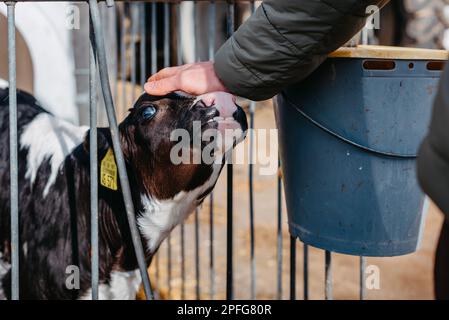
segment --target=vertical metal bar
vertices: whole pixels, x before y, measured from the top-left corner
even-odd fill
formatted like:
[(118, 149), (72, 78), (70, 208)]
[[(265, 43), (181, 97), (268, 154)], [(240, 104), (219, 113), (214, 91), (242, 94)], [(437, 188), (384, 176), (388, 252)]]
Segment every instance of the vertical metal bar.
[(330, 251), (326, 250), (325, 253), (325, 299), (328, 300), (333, 300), (332, 293), (332, 255)]
[(160, 261), (158, 253), (156, 253), (154, 257), (155, 263), (155, 275), (157, 283), (158, 283), (158, 282), (160, 278)]
[[(234, 297), (233, 278), (233, 167), (232, 163), (228, 163), (227, 166), (227, 267), (226, 290), (226, 299), (231, 301)], [(235, 26), (234, 15), (234, 3), (229, 2), (227, 5), (227, 18), (228, 36), (231, 37), (234, 31)], [(232, 151), (231, 151), (229, 160), (233, 161), (232, 160)]]
[[(185, 257), (186, 259), (185, 252), (185, 226), (183, 221), (180, 226), (180, 230), (181, 260), (181, 299), (185, 299), (185, 286), (186, 278)], [(181, 37), (182, 33), (181, 18), (181, 10), (179, 2), (176, 6), (176, 18), (178, 24), (177, 35), (177, 65), (182, 65), (182, 41)]]
[(361, 40), (362, 44), (367, 45), (369, 41), (369, 35), (368, 31), (369, 32), (368, 28), (367, 28), (364, 26), (361, 32)]
[[(253, 185), (254, 187), (253, 174), (253, 168), (254, 136), (254, 120), (256, 103), (254, 101), (250, 101), (250, 106), (249, 110), (250, 114), (250, 123), (249, 130), (250, 128), (249, 146), (250, 150), (249, 159), (249, 205), (250, 239), (250, 253), (251, 291), (251, 299), (256, 299), (256, 272), (255, 249), (255, 238), (254, 215), (254, 192)], [(255, 5), (254, 1), (251, 1), (251, 13), (253, 13), (255, 9)]]
[(154, 74), (156, 73), (158, 68), (157, 63), (157, 14), (156, 16), (157, 5), (154, 1), (151, 4), (151, 73)]
[[(107, 52), (108, 66), (111, 71), (110, 75), (111, 77), (111, 89), (114, 94), (114, 101), (117, 105), (117, 94), (118, 62), (118, 55), (117, 34), (116, 25), (117, 27), (117, 21), (116, 12), (115, 8), (111, 9), (107, 8), (109, 6), (107, 2), (104, 7), (101, 3), (99, 4), (100, 8), (101, 18), (104, 22), (105, 36), (105, 44), (108, 49)], [(97, 118), (101, 124), (102, 119), (101, 115), (98, 115)], [(99, 105), (97, 104), (96, 108), (99, 109)], [(99, 124), (97, 121), (97, 125)], [(98, 85), (97, 88), (98, 91)]]
[(278, 166), (277, 189), (277, 200), (278, 204), (277, 213), (277, 218), (278, 222), (277, 229), (277, 299), (282, 299), (282, 259), (283, 258), (282, 251), (283, 246), (282, 231), (282, 184), (280, 174), (281, 167), (279, 159), (278, 161)]
[(208, 45), (209, 43), (208, 52), (209, 60), (214, 60), (215, 49), (216, 33), (216, 4), (214, 0), (211, 0), (209, 4), (208, 10), (209, 20), (209, 31), (208, 36), (209, 34)]
[(185, 287), (186, 277), (185, 258), (186, 260), (185, 251), (185, 225), (183, 222), (180, 227), (181, 248), (181, 299), (184, 300), (186, 296), (185, 294), (186, 292)]
[(182, 34), (181, 15), (181, 9), (180, 4), (179, 2), (176, 6), (176, 11), (177, 31), (176, 39), (177, 53), (177, 65), (181, 65), (182, 63), (182, 56), (183, 52), (182, 47)]
[(110, 129), (114, 152), (118, 170), (123, 197), (132, 239), (145, 293), (147, 299), (154, 299), (150, 281), (148, 274), (144, 253), (139, 232), (137, 228), (135, 213), (129, 182), (124, 159), (123, 152), (120, 145), (120, 140), (117, 123), (109, 80), (107, 65), (106, 52), (104, 44), (104, 40), (101, 22), (99, 13), (97, 0), (89, 0), (90, 15), (92, 19), (92, 23), (94, 31), (94, 36), (97, 53), (101, 86), (105, 103)]
[[(210, 275), (210, 299), (213, 299), (215, 295), (215, 272), (214, 249), (214, 204), (213, 191), (210, 195), (209, 223), (209, 238), (210, 242), (209, 251), (209, 257), (210, 261), (209, 265)], [(211, 1), (208, 8), (209, 20), (208, 54), (209, 60), (214, 61), (215, 47), (216, 21), (216, 5), (215, 1)]]
[(113, 85), (114, 101), (117, 106), (118, 86), (117, 82), (118, 78), (118, 46), (116, 37), (117, 35), (116, 29), (117, 23), (117, 14), (116, 9), (117, 8), (113, 7), (107, 10), (109, 20), (109, 24), (108, 28), (110, 41), (112, 49), (113, 49), (111, 54), (113, 58), (112, 59), (113, 76), (112, 83)]
[(254, 13), (256, 8), (255, 7), (255, 2), (256, 1), (252, 0), (250, 2), (250, 10), (252, 15)]
[(171, 244), (171, 239), (170, 234), (167, 238), (167, 282), (168, 296), (169, 300), (171, 298), (172, 290), (171, 282), (172, 274), (172, 263), (171, 258), (172, 254), (171, 253), (172, 249)]
[(143, 87), (146, 81), (146, 14), (145, 9), (146, 11), (146, 7), (145, 3), (140, 3), (140, 58), (140, 71), (141, 69), (140, 78), (140, 84), (143, 90)]
[(253, 162), (254, 140), (254, 122), (255, 102), (251, 100), (250, 105), (250, 135), (249, 146), (250, 150), (249, 159), (249, 205), (250, 239), (250, 261), (251, 283), (251, 299), (256, 299), (256, 274), (255, 251), (255, 239), (254, 216), (254, 195), (253, 168)]
[(201, 295), (200, 288), (200, 256), (199, 249), (200, 251), (199, 244), (199, 212), (198, 207), (195, 211), (195, 273), (196, 283), (195, 290), (196, 300), (200, 300), (200, 293)]
[(303, 286), (304, 296), (304, 300), (308, 300), (309, 299), (309, 295), (308, 276), (308, 245), (304, 244), (303, 245)]
[(120, 68), (121, 74), (120, 79), (121, 77), (122, 93), (122, 104), (120, 109), (122, 110), (126, 110), (127, 101), (126, 86), (126, 71), (127, 67), (126, 50), (126, 35), (127, 31), (126, 24), (126, 12), (125, 8), (127, 4), (123, 3), (123, 10), (121, 19), (121, 23), (120, 54)]
[[(157, 17), (156, 13), (157, 5), (155, 2), (151, 2), (151, 31), (150, 38), (151, 50), (150, 54), (151, 62), (151, 73), (154, 74), (157, 72)], [(159, 281), (160, 277), (160, 259), (157, 253), (154, 258), (155, 260), (155, 265), (156, 281)]]
[[(196, 300), (200, 300), (200, 259), (199, 236), (199, 227), (200, 229), (199, 220), (199, 212), (198, 207), (195, 212), (195, 219), (194, 223), (195, 235), (195, 268), (196, 288), (195, 286)], [(198, 34), (198, 2), (194, 0), (193, 7), (194, 33), (194, 51), (195, 61), (199, 61)]]
[(359, 292), (360, 300), (364, 300), (366, 298), (365, 285), (365, 274), (366, 262), (366, 258), (362, 256), (360, 256), (360, 259), (359, 264), (360, 262), (359, 279), (360, 283), (359, 284)]
[[(169, 3), (165, 2), (163, 5), (164, 11), (164, 42), (163, 46), (164, 58), (164, 67), (170, 67), (170, 13), (169, 9), (170, 9)], [(171, 285), (172, 267), (171, 253), (172, 249), (171, 242), (171, 237), (172, 236), (168, 235), (167, 240), (167, 278), (168, 296), (171, 297), (171, 293), (172, 289)]]
[(194, 36), (194, 57), (195, 61), (200, 61), (199, 43), (198, 38), (199, 38), (198, 31), (199, 30), (198, 23), (199, 18), (198, 9), (198, 3), (199, 2), (195, 1), (193, 3), (193, 10)]
[(232, 190), (233, 182), (233, 170), (232, 164), (227, 164), (227, 184), (228, 188), (227, 193), (227, 266), (226, 289), (226, 300), (233, 300), (233, 220), (233, 194)]
[[(213, 299), (215, 295), (215, 272), (214, 249), (214, 202), (213, 193), (211, 193), (210, 198), (209, 221), (209, 238), (210, 242), (209, 251), (209, 261), (210, 283), (210, 299)], [(210, 1), (208, 9), (209, 20), (208, 55), (209, 60), (214, 60), (215, 48), (216, 22), (216, 6), (215, 1)], [(197, 48), (196, 46), (198, 42), (195, 43), (195, 48)], [(193, 18), (197, 21), (196, 17)]]
[(131, 57), (130, 61), (131, 65), (131, 103), (134, 103), (135, 99), (135, 87), (137, 82), (136, 67), (137, 67), (136, 63), (136, 45), (139, 29), (139, 3), (130, 3), (131, 17), (131, 37), (130, 41), (131, 41), (130, 45)]
[(213, 217), (214, 213), (214, 204), (213, 193), (211, 193), (210, 196), (209, 221), (210, 220), (209, 236), (210, 242), (209, 252), (210, 260), (209, 266), (210, 272), (210, 299), (213, 299), (215, 295), (215, 270), (214, 249), (214, 221)]
[(169, 67), (170, 65), (170, 4), (166, 2), (164, 4), (164, 67)]
[(98, 212), (98, 191), (97, 140), (97, 104), (96, 51), (91, 18), (89, 17), (90, 26), (89, 33), (90, 42), (89, 51), (89, 117), (90, 121), (89, 142), (90, 166), (90, 199), (91, 221), (91, 280), (92, 300), (98, 300), (99, 272), (99, 257)]
[(296, 238), (292, 236), (290, 236), (290, 300), (296, 300)]
[(18, 186), (18, 152), (17, 111), (16, 67), (16, 48), (15, 25), (15, 1), (6, 2), (7, 7), (8, 33), (8, 61), (9, 83), (9, 136), (10, 158), (10, 208), (11, 230), (11, 296), (12, 300), (19, 300), (19, 229)]
[[(363, 300), (364, 298), (364, 268), (365, 270), (363, 263), (364, 265), (364, 258), (362, 257), (360, 257), (360, 300)], [(363, 45), (368, 45), (369, 40), (368, 29), (366, 26), (364, 26), (361, 32), (361, 41)], [(368, 17), (367, 20), (369, 19)]]

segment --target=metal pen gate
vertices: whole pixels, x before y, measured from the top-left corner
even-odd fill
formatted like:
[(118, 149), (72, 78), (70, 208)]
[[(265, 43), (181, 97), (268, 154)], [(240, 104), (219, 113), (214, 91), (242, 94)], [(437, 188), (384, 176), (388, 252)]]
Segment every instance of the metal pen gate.
[[(139, 84), (141, 89), (148, 75), (145, 71), (156, 72), (160, 66), (167, 67), (173, 63), (179, 65), (184, 62), (181, 16), (181, 2), (192, 2), (193, 13), (202, 5), (207, 4), (208, 40), (206, 59), (213, 59), (217, 38), (217, 4), (225, 5), (227, 37), (234, 32), (236, 25), (236, 5), (246, 2), (251, 13), (256, 9), (256, 1), (211, 1), (207, 0), (193, 1), (127, 1), (126, 6), (120, 2), (123, 10), (119, 18), (112, 0), (106, 1), (107, 8), (99, 8), (98, 0), (89, 0), (90, 33), (89, 68), (89, 105), (91, 177), (98, 177), (96, 145), (97, 137), (97, 89), (100, 82), (107, 116), (113, 140), (113, 145), (129, 223), (146, 297), (150, 300), (154, 297), (136, 224), (134, 210), (122, 151), (119, 143), (117, 120), (114, 105), (118, 105), (119, 95), (124, 107), (134, 100), (139, 68)], [(17, 1), (7, 1), (8, 36), (10, 137), (11, 203), (12, 299), (19, 300), (19, 232), (17, 130), (15, 19), (15, 6)], [(233, 164), (227, 164), (226, 233), (226, 299), (234, 299), (234, 229), (233, 218), (235, 214), (233, 203)], [(248, 196), (250, 289), (246, 298), (256, 299), (257, 287), (255, 236), (254, 168), (251, 160), (248, 169)], [(283, 216), (281, 175), (277, 174), (277, 196), (276, 230), (277, 245), (276, 274), (277, 282), (276, 291), (276, 299), (282, 299), (284, 291), (283, 284)], [(217, 296), (216, 279), (216, 261), (214, 207), (214, 198), (212, 193), (209, 200), (208, 245), (209, 298), (213, 299)], [(98, 231), (98, 200), (95, 195), (91, 200), (92, 284), (92, 299), (98, 299), (99, 272)], [(200, 264), (200, 222), (198, 208), (194, 216), (195, 299), (201, 299)], [(179, 226), (181, 290), (180, 297), (186, 299), (186, 235), (185, 224)], [(296, 259), (297, 240), (290, 236), (290, 280), (289, 293), (290, 299), (296, 299)], [(332, 299), (332, 252), (325, 251), (325, 299)], [(106, 32), (108, 37), (116, 37), (116, 31), (120, 29), (120, 50), (106, 50), (102, 22), (106, 21), (115, 28)], [(309, 251), (307, 245), (303, 246), (303, 299), (309, 299)], [(168, 298), (170, 298), (172, 289), (173, 247), (170, 235), (166, 241)], [(360, 299), (365, 298), (364, 283), (365, 259), (360, 258)], [(254, 128), (256, 103), (251, 101), (249, 105), (249, 128)], [(194, 60), (200, 60), (199, 46), (199, 36), (194, 36)], [(157, 254), (154, 263), (156, 280), (160, 280), (161, 264)], [(91, 180), (90, 193), (97, 195), (99, 182), (95, 178)], [(132, 86), (131, 100), (127, 98), (126, 82), (128, 77)], [(199, 31), (198, 19), (194, 17), (194, 33)], [(178, 21), (177, 30), (172, 30), (172, 19)], [(114, 76), (111, 82), (108, 73), (109, 66)], [(253, 137), (250, 137), (250, 151), (254, 148)], [(163, 40), (159, 38), (161, 26), (163, 31)], [(174, 43), (176, 48), (175, 55), (171, 49)], [(130, 67), (129, 78), (127, 72), (128, 62)], [(141, 53), (137, 62), (137, 50)], [(130, 28), (126, 26), (128, 20), (131, 24)], [(33, 2), (30, 0), (23, 0), (19, 2)], [(128, 45), (126, 39), (127, 35), (130, 40)], [(112, 61), (108, 67), (107, 59)], [(151, 56), (147, 60), (148, 50)], [(121, 89), (117, 81), (121, 80)], [(129, 51), (130, 58), (126, 59)]]

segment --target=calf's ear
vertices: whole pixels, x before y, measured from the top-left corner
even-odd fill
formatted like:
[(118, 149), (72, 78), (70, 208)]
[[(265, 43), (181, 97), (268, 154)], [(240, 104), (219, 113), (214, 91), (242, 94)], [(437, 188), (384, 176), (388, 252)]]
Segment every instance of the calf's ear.
[(132, 159), (136, 159), (138, 150), (135, 139), (135, 127), (133, 126), (127, 126), (126, 129), (122, 129), (120, 137), (121, 145), (125, 159), (129, 160), (127, 161), (132, 161)]
[[(112, 148), (112, 142), (110, 132), (108, 128), (98, 128), (97, 131), (97, 141), (98, 159), (101, 160), (105, 155), (109, 148)], [(88, 130), (86, 134), (85, 138), (83, 142), (83, 148), (84, 150), (87, 155), (89, 154), (90, 142), (90, 130)]]

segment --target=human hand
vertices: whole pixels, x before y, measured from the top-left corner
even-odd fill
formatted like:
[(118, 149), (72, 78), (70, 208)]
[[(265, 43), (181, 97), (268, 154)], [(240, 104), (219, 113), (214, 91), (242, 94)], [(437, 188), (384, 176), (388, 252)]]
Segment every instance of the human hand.
[(228, 92), (228, 91), (217, 76), (215, 72), (213, 63), (211, 60), (206, 62), (201, 62), (174, 67), (165, 68), (150, 77), (144, 86), (144, 90), (151, 95), (161, 96), (177, 90), (185, 92), (196, 96), (211, 92), (221, 91)]

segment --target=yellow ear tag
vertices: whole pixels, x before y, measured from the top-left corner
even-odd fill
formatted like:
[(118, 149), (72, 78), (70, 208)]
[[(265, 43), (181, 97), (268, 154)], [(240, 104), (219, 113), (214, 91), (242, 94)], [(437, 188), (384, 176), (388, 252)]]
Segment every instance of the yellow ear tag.
[(100, 178), (101, 185), (112, 190), (116, 190), (118, 189), (117, 184), (117, 168), (113, 152), (111, 148), (109, 148), (105, 156), (102, 160), (101, 162), (100, 175), (101, 180)]

